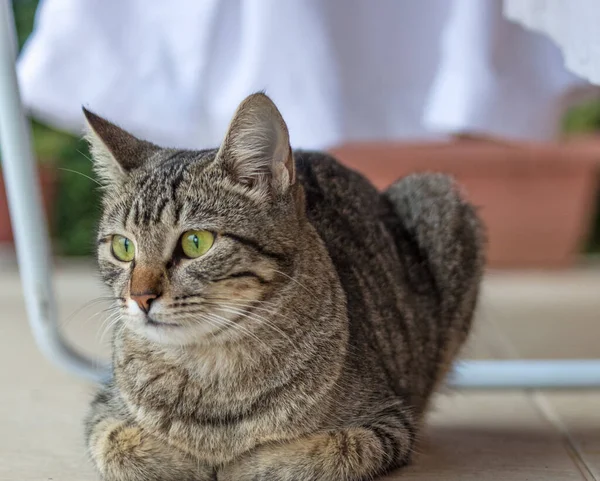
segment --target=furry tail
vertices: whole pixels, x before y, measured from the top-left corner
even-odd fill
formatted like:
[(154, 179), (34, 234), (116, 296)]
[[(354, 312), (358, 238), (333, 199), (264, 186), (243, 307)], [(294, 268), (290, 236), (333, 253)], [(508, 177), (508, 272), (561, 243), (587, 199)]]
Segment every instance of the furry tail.
[(413, 271), (424, 269), (414, 267), (414, 263), (427, 269), (429, 277), (434, 284), (445, 307), (458, 308), (467, 293), (477, 286), (481, 277), (484, 263), (483, 247), (484, 241), (483, 229), (474, 207), (462, 198), (452, 177), (441, 174), (413, 174), (394, 183), (383, 195), (391, 204), (396, 217), (389, 224), (398, 244), (401, 256), (413, 258), (407, 261), (413, 266)]

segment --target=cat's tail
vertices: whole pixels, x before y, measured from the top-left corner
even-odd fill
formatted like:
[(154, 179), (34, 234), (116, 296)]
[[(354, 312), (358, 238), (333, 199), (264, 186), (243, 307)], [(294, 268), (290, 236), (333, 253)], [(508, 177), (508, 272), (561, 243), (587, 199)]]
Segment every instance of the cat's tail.
[(441, 174), (413, 174), (394, 183), (383, 195), (391, 205), (396, 216), (387, 223), (397, 242), (400, 256), (417, 277), (427, 271), (426, 275), (433, 283), (446, 308), (458, 309), (466, 298), (475, 297), (484, 264), (484, 237), (482, 225), (473, 206), (462, 197), (455, 183), (451, 177)]

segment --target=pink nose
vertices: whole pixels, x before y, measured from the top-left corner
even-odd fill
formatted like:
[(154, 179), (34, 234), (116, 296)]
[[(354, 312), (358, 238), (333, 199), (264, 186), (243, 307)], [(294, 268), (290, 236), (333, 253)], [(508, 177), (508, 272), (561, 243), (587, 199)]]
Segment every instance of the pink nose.
[(131, 297), (138, 305), (143, 312), (148, 313), (152, 302), (159, 296), (155, 293), (149, 293), (133, 294), (132, 292)]

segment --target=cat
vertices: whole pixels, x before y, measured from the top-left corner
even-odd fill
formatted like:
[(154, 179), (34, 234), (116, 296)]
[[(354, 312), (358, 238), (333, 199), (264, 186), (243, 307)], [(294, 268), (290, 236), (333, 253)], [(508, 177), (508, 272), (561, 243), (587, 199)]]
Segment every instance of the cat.
[(452, 179), (438, 173), (406, 176), (381, 194), (367, 180), (322, 152), (291, 151), (287, 127), (274, 103), (264, 93), (256, 93), (241, 102), (219, 149), (197, 151), (162, 148), (137, 138), (84, 108), (96, 171), (104, 187), (103, 210), (98, 233), (98, 264), (103, 279), (114, 293), (120, 316), (113, 338), (113, 376), (93, 400), (84, 431), (90, 456), (104, 481), (349, 481), (370, 480), (408, 464), (432, 394), (441, 382), (469, 333), (484, 263), (482, 226), (473, 207), (461, 197)]

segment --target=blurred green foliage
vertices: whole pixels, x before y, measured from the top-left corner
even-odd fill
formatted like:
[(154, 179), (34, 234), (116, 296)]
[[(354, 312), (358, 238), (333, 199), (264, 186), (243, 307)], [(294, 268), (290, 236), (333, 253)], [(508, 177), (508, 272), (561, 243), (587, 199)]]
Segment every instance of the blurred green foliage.
[(100, 212), (100, 202), (98, 186), (94, 180), (95, 176), (92, 170), (92, 164), (87, 144), (84, 140), (71, 137), (71, 142), (65, 145), (57, 159), (58, 171), (58, 185), (53, 214), (53, 231), (56, 249), (59, 254), (71, 256), (81, 256), (93, 254), (95, 247), (95, 231)]
[(31, 120), (31, 130), (34, 150), (38, 161), (46, 163), (56, 163), (69, 149), (76, 140), (72, 135), (59, 131), (53, 129), (37, 121)]
[(19, 51), (20, 51), (32, 30), (36, 11), (38, 4), (38, 0), (13, 0), (12, 4), (13, 4), (14, 19), (16, 27)]
[[(578, 134), (582, 133), (587, 134), (600, 133), (600, 99), (596, 99), (574, 107), (568, 111), (563, 120), (563, 129), (566, 134)], [(600, 253), (600, 190), (599, 188), (596, 203), (596, 214), (587, 250), (594, 253)]]
[(596, 99), (571, 108), (566, 114), (563, 120), (563, 130), (566, 134), (585, 133), (591, 133), (600, 131), (600, 99)]
[[(99, 212), (99, 193), (96, 184), (86, 176), (94, 178), (89, 159), (89, 153), (86, 143), (82, 140), (34, 121), (32, 124), (34, 147), (39, 160), (45, 162), (53, 162), (58, 168), (58, 180), (57, 197), (54, 210), (53, 229), (57, 251), (63, 255), (88, 255), (94, 250), (94, 234)], [(566, 133), (588, 133), (600, 131), (600, 99), (572, 108), (565, 117), (563, 125)], [(19, 45), (19, 49), (23, 46), (33, 27), (38, 0), (13, 0), (14, 13)], [(599, 191), (597, 212), (593, 235), (590, 242), (590, 251), (600, 252), (600, 193)]]
[(592, 253), (599, 254), (600, 252), (600, 188), (597, 193), (596, 208), (596, 213), (594, 223), (589, 241), (587, 250)]
[(98, 186), (94, 179), (95, 175), (92, 170), (92, 163), (87, 144), (83, 139), (53, 129), (33, 119), (31, 124), (35, 154), (39, 161), (56, 167), (57, 185), (52, 217), (52, 230), (55, 249), (59, 255), (72, 256), (86, 256), (93, 252), (95, 245), (95, 228), (99, 215), (99, 195)]

